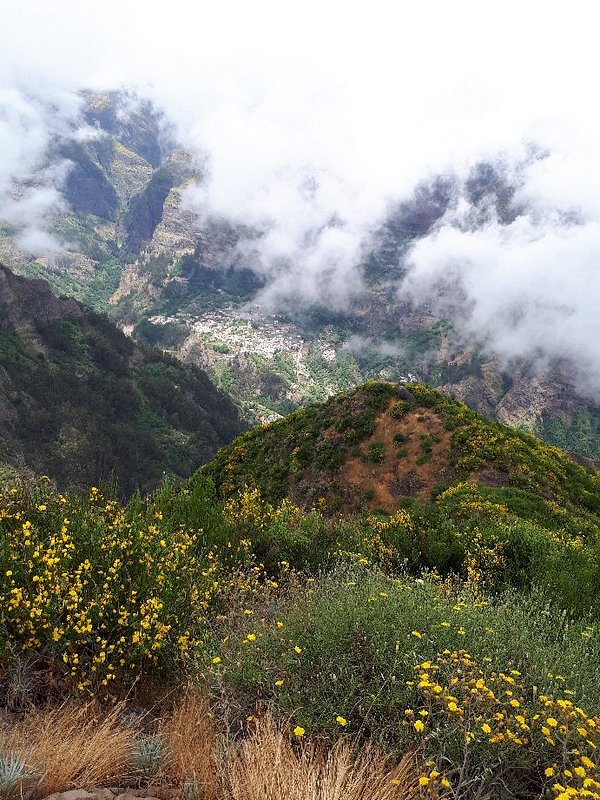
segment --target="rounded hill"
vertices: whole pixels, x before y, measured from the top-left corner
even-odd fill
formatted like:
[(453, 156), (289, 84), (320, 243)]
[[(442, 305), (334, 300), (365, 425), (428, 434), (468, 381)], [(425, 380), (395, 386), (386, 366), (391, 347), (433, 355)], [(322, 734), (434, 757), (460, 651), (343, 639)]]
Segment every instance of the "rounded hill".
[(410, 501), (425, 505), (446, 490), (467, 481), (520, 504), (524, 496), (539, 498), (542, 503), (562, 505), (585, 515), (600, 512), (600, 478), (593, 469), (575, 462), (569, 455), (533, 436), (492, 421), (459, 402), (423, 385), (370, 382), (351, 392), (338, 395), (323, 404), (309, 406), (275, 422), (251, 430), (220, 450), (214, 460), (200, 469), (198, 476), (210, 476), (224, 498), (248, 485), (259, 489), (264, 498), (276, 503), (286, 497), (305, 508), (318, 504), (332, 513), (351, 513), (368, 509), (382, 509), (390, 513)]

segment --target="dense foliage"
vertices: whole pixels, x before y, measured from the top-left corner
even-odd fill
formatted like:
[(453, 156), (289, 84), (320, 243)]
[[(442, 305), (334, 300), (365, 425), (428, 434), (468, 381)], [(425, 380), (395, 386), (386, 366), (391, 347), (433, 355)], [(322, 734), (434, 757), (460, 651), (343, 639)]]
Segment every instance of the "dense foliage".
[(232, 401), (215, 389), (204, 372), (157, 352), (140, 349), (104, 317), (78, 308), (78, 313), (46, 319), (23, 307), (21, 311), (31, 327), (0, 326), (0, 461), (52, 476), (61, 486), (82, 487), (112, 479), (123, 496), (138, 490), (147, 491), (157, 486), (165, 474), (184, 477), (212, 457), (218, 448), (244, 429)]
[[(380, 382), (242, 436), (185, 484), (167, 482), (152, 496), (123, 505), (94, 486), (79, 498), (56, 490), (47, 478), (30, 485), (9, 471), (0, 472), (0, 691), (3, 704), (15, 709), (53, 693), (105, 698), (122, 696), (147, 685), (175, 687), (193, 681), (207, 692), (232, 730), (250, 730), (266, 707), (289, 727), (291, 739), (374, 741), (395, 753), (417, 750), (422, 795), (578, 798), (600, 796), (600, 561), (597, 475), (532, 437), (500, 426), (424, 386), (401, 387)], [(418, 496), (397, 498), (395, 509), (375, 508), (367, 495), (353, 503), (354, 513), (332, 510), (332, 495), (317, 496), (313, 506), (303, 492), (308, 480), (339, 494), (349, 459), (372, 475), (413, 458), (415, 468), (443, 470), (445, 479)], [(303, 501), (303, 509), (287, 496), (291, 490)]]

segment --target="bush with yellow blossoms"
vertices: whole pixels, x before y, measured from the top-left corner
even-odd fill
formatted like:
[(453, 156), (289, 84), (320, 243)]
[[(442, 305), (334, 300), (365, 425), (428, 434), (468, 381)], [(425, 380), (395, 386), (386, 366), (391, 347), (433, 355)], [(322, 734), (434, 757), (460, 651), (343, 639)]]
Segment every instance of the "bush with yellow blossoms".
[(226, 688), (240, 718), (252, 717), (257, 699), (312, 736), (372, 738), (399, 752), (416, 747), (423, 764), (420, 787), (425, 797), (452, 790), (457, 796), (561, 796), (600, 797), (599, 755), (600, 731), (600, 634), (584, 619), (575, 623), (541, 597), (509, 595), (492, 602), (473, 592), (473, 585), (443, 581), (437, 576), (394, 578), (379, 573), (371, 566), (354, 562), (341, 565), (326, 575), (305, 582), (263, 607), (240, 612), (238, 624), (214, 631), (210, 644), (217, 662), (206, 674), (218, 693)]
[(0, 492), (0, 647), (6, 656), (9, 648), (33, 656), (60, 681), (84, 691), (107, 690), (118, 682), (155, 671), (173, 675), (202, 648), (206, 615), (222, 608), (233, 596), (247, 592), (261, 569), (253, 567), (247, 541), (210, 543), (202, 529), (171, 525), (155, 503), (133, 503), (126, 509), (93, 487), (85, 499), (68, 498), (43, 485), (35, 489), (13, 488)]

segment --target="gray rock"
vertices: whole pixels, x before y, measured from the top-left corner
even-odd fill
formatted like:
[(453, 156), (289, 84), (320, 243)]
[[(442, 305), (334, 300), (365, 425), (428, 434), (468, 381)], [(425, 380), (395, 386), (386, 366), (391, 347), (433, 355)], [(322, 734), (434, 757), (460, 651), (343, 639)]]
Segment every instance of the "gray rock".
[(114, 800), (114, 795), (112, 790), (107, 788), (94, 788), (89, 792), (92, 794), (99, 800)]
[(55, 793), (44, 799), (46, 800), (98, 800), (97, 795), (82, 789), (74, 789), (63, 792)]
[(399, 386), (396, 391), (396, 394), (398, 398), (414, 406), (418, 404), (416, 397), (404, 386)]
[(141, 789), (138, 794), (137, 790), (132, 790), (132, 792), (125, 792), (117, 796), (114, 800), (140, 800), (141, 796), (146, 800), (159, 800), (159, 799), (145, 794)]

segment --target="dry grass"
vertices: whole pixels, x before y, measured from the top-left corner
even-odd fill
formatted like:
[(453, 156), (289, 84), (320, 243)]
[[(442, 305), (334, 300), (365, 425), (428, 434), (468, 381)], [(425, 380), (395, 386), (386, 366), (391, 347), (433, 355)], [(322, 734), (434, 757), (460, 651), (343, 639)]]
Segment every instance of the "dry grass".
[[(224, 746), (224, 736), (220, 734), (206, 698), (188, 691), (161, 726), (159, 732), (164, 747), (160, 778), (169, 786), (170, 794), (202, 800), (415, 800), (418, 796), (418, 767), (414, 755), (406, 755), (398, 764), (374, 747), (368, 745), (358, 750), (341, 740), (331, 749), (303, 741), (292, 741), (288, 732), (268, 715), (259, 720), (253, 733), (247, 739)], [(123, 706), (119, 706), (107, 714), (94, 716), (93, 708), (69, 704), (53, 710), (30, 711), (18, 722), (0, 729), (0, 752), (19, 754), (35, 774), (35, 780), (16, 788), (15, 796), (32, 788), (32, 798), (45, 797), (55, 792), (127, 783), (132, 778), (131, 763), (140, 729), (122, 721)]]
[(167, 780), (176, 784), (183, 793), (190, 793), (195, 789), (195, 797), (205, 800), (214, 800), (218, 795), (217, 738), (217, 727), (207, 699), (190, 689), (173, 710), (171, 717), (164, 722), (159, 731), (165, 748), (163, 764)]
[(76, 788), (88, 789), (114, 781), (118, 782), (123, 779), (128, 770), (137, 733), (134, 727), (121, 721), (122, 706), (115, 708), (107, 715), (97, 718), (89, 707), (72, 704), (67, 704), (53, 710), (32, 711), (6, 729), (0, 729), (0, 751), (20, 754), (36, 777), (33, 789), (33, 797), (44, 797), (55, 792)]
[(290, 743), (290, 737), (268, 716), (261, 720), (254, 734), (244, 741), (229, 748), (223, 774), (225, 795), (230, 800), (396, 800), (418, 796), (418, 772), (414, 757), (408, 754), (397, 764), (370, 745), (358, 752), (341, 740), (332, 750), (320, 749), (308, 743)]

